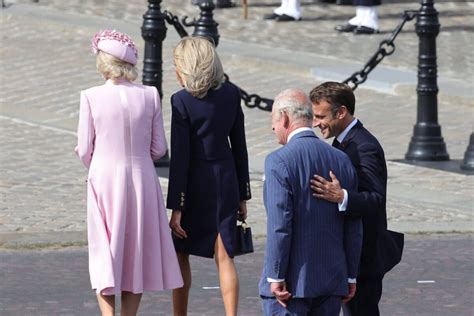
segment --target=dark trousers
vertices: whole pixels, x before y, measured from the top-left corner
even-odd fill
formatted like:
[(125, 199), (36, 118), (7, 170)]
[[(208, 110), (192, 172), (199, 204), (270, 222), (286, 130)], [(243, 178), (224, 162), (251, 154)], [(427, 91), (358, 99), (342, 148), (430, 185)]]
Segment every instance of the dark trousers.
[(369, 280), (357, 279), (357, 284), (356, 293), (353, 299), (350, 300), (346, 306), (349, 311), (349, 315), (347, 315), (346, 309), (344, 309), (344, 315), (346, 316), (380, 316), (378, 305), (381, 298), (382, 292), (382, 279), (373, 279)]
[(338, 316), (341, 308), (341, 296), (322, 296), (324, 297), (310, 298), (292, 298), (287, 303), (287, 307), (285, 308), (278, 303), (275, 298), (263, 298), (263, 308), (265, 316)]

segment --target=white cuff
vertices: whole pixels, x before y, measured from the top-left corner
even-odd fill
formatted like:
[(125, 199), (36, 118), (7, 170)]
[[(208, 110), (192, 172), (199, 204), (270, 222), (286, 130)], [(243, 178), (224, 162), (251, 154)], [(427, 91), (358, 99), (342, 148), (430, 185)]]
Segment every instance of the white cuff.
[(272, 283), (276, 283), (283, 282), (286, 280), (284, 279), (275, 279), (267, 277), (267, 282)]
[(348, 199), (348, 195), (347, 190), (343, 189), (344, 197), (342, 202), (338, 203), (338, 207), (340, 212), (342, 212), (346, 211), (347, 207)]
[(354, 284), (357, 283), (356, 278), (348, 278), (348, 283)]

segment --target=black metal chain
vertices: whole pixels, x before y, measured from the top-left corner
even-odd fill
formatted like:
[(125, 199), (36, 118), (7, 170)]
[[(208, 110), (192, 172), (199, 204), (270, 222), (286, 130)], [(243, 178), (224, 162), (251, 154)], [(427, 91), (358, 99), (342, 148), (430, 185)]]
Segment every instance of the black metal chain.
[(354, 73), (342, 82), (351, 85), (352, 90), (356, 90), (359, 84), (364, 83), (367, 79), (368, 75), (385, 57), (393, 54), (395, 50), (395, 46), (394, 41), (400, 32), (407, 21), (410, 21), (416, 17), (419, 11), (417, 10), (408, 10), (403, 12), (404, 13), (402, 22), (398, 25), (392, 33), (391, 37), (380, 42), (379, 47), (375, 54), (368, 61), (361, 70)]
[(175, 29), (181, 38), (188, 36), (188, 34), (186, 30), (185, 30), (178, 17), (174, 15), (170, 12), (166, 10), (162, 12), (165, 16), (165, 20), (170, 24), (173, 25)]
[[(239, 90), (241, 95), (241, 99), (243, 100), (245, 105), (250, 108), (258, 108), (262, 110), (271, 112), (274, 100), (262, 97), (256, 94), (249, 94), (244, 90), (237, 86)], [(225, 76), (225, 80), (226, 82), (230, 82), (229, 77), (226, 73)]]

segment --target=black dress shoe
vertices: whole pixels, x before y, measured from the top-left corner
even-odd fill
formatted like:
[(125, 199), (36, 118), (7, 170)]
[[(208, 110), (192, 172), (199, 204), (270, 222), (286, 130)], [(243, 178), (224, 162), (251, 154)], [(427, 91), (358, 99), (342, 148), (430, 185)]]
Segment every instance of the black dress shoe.
[(282, 22), (297, 21), (301, 20), (301, 18), (299, 19), (295, 19), (294, 17), (284, 14), (280, 15), (276, 18), (277, 23), (278, 22)]
[(358, 26), (354, 25), (347, 23), (348, 24), (339, 25), (335, 27), (335, 30), (339, 32), (353, 32), (357, 27)]
[(281, 15), (279, 15), (275, 13), (270, 13), (272, 14), (264, 14), (263, 19), (266, 20), (273, 20), (279, 17)]
[(376, 29), (364, 26), (359, 26), (353, 30), (354, 34), (373, 34), (378, 33), (378, 29), (377, 31)]

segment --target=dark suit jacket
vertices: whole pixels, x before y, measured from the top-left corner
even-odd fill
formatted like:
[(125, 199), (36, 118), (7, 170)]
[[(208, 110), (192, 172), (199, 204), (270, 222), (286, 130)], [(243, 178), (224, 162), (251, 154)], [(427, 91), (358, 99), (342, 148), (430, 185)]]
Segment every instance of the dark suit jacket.
[(251, 195), (249, 179), (248, 158), (245, 135), (244, 116), (241, 106), (240, 92), (237, 87), (230, 83), (225, 83), (218, 89), (211, 89), (204, 98), (197, 99), (184, 89), (174, 94), (171, 99), (172, 107), (171, 134), (171, 156), (167, 203), (169, 209), (182, 211), (181, 225), (188, 235), (187, 239), (174, 238), (176, 251), (206, 257), (212, 257), (214, 253), (214, 246), (217, 234), (221, 235), (225, 248), (231, 257), (234, 252), (235, 234), (239, 201), (251, 199)]
[(341, 184), (356, 190), (357, 182), (354, 168), (346, 155), (317, 138), (313, 131), (304, 131), (294, 135), (286, 145), (266, 157), (265, 166), (264, 201), (267, 213), (267, 239), (264, 268), (259, 286), (260, 295), (270, 297), (268, 277), (275, 279), (285, 279), (288, 289), (294, 297), (303, 297), (312, 298), (325, 295), (346, 295), (348, 291), (348, 277), (356, 278), (358, 269), (362, 239), (361, 219), (346, 217), (343, 212), (339, 212), (337, 204), (312, 197), (308, 183), (313, 174), (321, 174), (329, 176), (329, 170), (340, 173)]
[(387, 176), (386, 164), (383, 149), (377, 140), (368, 130), (364, 128), (362, 123), (358, 121), (355, 126), (351, 129), (338, 148), (348, 155), (356, 170), (359, 182), (357, 189), (348, 189), (348, 195), (347, 216), (362, 217), (363, 225), (363, 243), (360, 268), (359, 278), (381, 278), (383, 275), (383, 265), (378, 243), (381, 235), (387, 230), (386, 200)]

